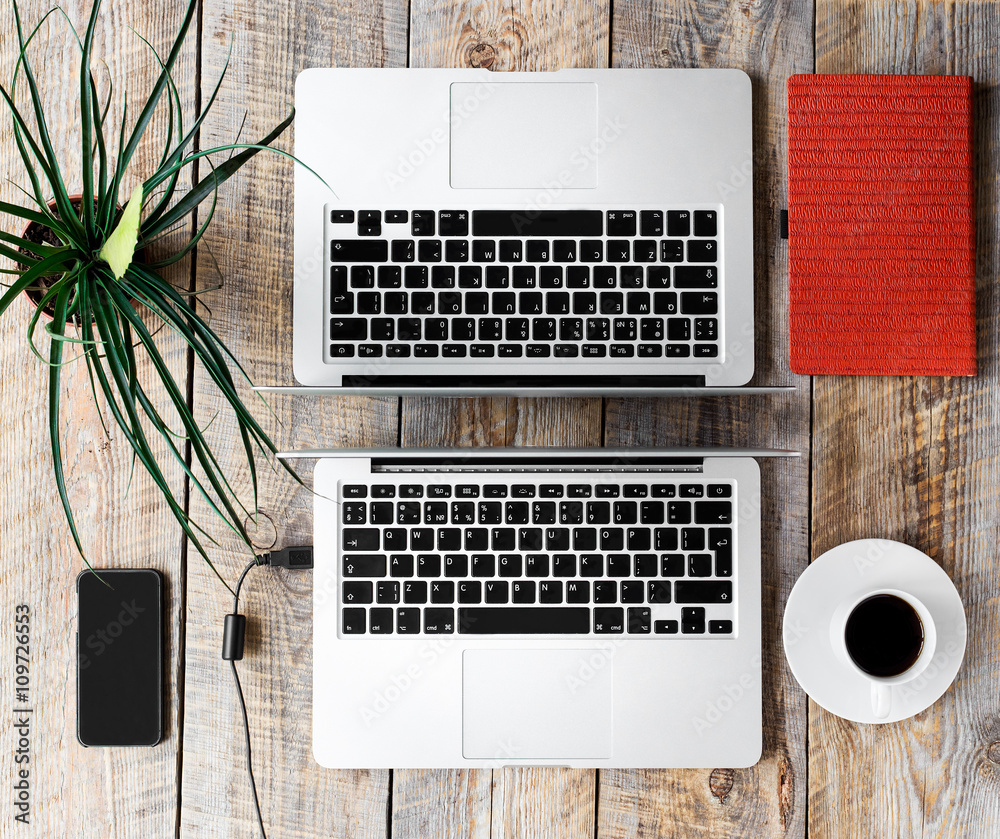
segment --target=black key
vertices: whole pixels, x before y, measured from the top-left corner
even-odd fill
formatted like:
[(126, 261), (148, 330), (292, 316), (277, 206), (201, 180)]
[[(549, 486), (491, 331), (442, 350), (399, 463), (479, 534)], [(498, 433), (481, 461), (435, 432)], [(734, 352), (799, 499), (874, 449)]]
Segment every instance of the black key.
[(620, 489), (617, 485), (611, 484), (599, 484), (596, 488), (596, 495), (599, 497), (619, 497), (620, 493)]
[(344, 634), (364, 634), (366, 631), (366, 610), (363, 608), (344, 608), (342, 615), (342, 626)]
[(343, 529), (342, 550), (347, 551), (378, 551), (380, 546), (380, 532), (378, 528), (358, 528), (348, 527)]
[(428, 502), (424, 504), (424, 523), (429, 525), (438, 524), (444, 524), (448, 523), (448, 502), (440, 501), (435, 502)]
[(626, 554), (613, 554), (607, 555), (607, 576), (612, 577), (628, 577), (630, 574), (630, 557)]
[(642, 551), (649, 550), (651, 546), (651, 533), (649, 529), (644, 527), (636, 528), (632, 527), (627, 529), (627, 549), (631, 551)]
[(690, 347), (685, 344), (674, 344), (667, 346), (665, 355), (668, 357), (690, 357)]
[(731, 620), (711, 620), (708, 622), (709, 634), (731, 634), (733, 631), (733, 624)]
[(658, 289), (665, 289), (670, 287), (670, 268), (667, 266), (652, 266), (647, 269), (646, 276), (646, 282), (647, 288)]
[(605, 318), (591, 318), (587, 320), (586, 335), (586, 339), (590, 341), (605, 341), (610, 340), (610, 320)]
[(480, 318), (478, 322), (478, 339), (481, 341), (498, 341), (502, 339), (503, 335), (503, 321), (498, 318)]
[(507, 341), (525, 341), (529, 339), (529, 322), (527, 318), (507, 318), (504, 325), (505, 329), (505, 336)]
[(444, 556), (444, 573), (446, 577), (463, 577), (468, 576), (468, 557), (464, 554), (448, 554)]
[(483, 263), (495, 262), (496, 258), (496, 242), (492, 240), (474, 240), (472, 258), (474, 262)]
[(349, 239), (345, 240), (332, 240), (331, 245), (331, 262), (382, 263), (388, 261), (388, 242), (384, 240), (370, 240)]
[(358, 212), (358, 222), (359, 226), (370, 226), (378, 224), (381, 224), (382, 216), (381, 211), (377, 210), (363, 210)]
[(417, 556), (417, 575), (420, 577), (435, 577), (440, 576), (441, 570), (441, 557), (437, 554), (421, 554)]
[(671, 602), (671, 583), (664, 581), (649, 581), (647, 584), (647, 602), (651, 604), (667, 604)]
[(487, 314), (489, 311), (489, 302), (490, 298), (489, 293), (483, 292), (468, 292), (465, 297), (465, 304), (466, 314), (475, 315)]
[(536, 599), (536, 583), (533, 581), (518, 581), (511, 583), (511, 601), (515, 603), (534, 603)]
[(616, 287), (617, 281), (617, 276), (616, 269), (612, 266), (596, 266), (593, 270), (593, 287), (599, 289), (612, 289)]
[(431, 485), (427, 487), (427, 493), (428, 497), (443, 498), (450, 498), (452, 494), (452, 490), (450, 486), (444, 485)]
[(679, 543), (678, 532), (676, 528), (656, 528), (655, 533), (654, 546), (657, 551), (674, 551), (678, 549)]
[(570, 301), (570, 295), (566, 292), (550, 292), (545, 294), (546, 313), (558, 315), (569, 313)]
[(478, 508), (478, 524), (501, 524), (503, 515), (503, 506), (502, 502), (484, 501), (479, 503)]
[(430, 602), (437, 604), (449, 604), (454, 602), (455, 596), (455, 584), (451, 581), (433, 581), (430, 585)]
[(661, 250), (660, 257), (662, 262), (682, 262), (684, 258), (683, 240), (675, 239), (666, 239), (661, 241)]
[(529, 504), (526, 502), (508, 502), (505, 506), (505, 523), (509, 525), (527, 524), (529, 521)]
[(378, 287), (383, 289), (388, 288), (400, 288), (402, 284), (402, 270), (400, 266), (396, 265), (383, 265), (378, 267)]
[(551, 341), (555, 340), (556, 332), (556, 322), (554, 318), (534, 318), (532, 321), (532, 339), (536, 341)]
[(358, 355), (361, 357), (381, 357), (383, 354), (383, 349), (380, 345), (367, 344), (363, 344), (357, 347)]
[(434, 550), (435, 531), (431, 528), (414, 528), (410, 533), (410, 550)]
[(568, 581), (566, 585), (566, 602), (571, 603), (590, 603), (590, 584), (586, 581)]
[(397, 504), (396, 519), (396, 524), (415, 524), (420, 523), (421, 517), (421, 506), (419, 502), (411, 501), (402, 501)]
[(531, 344), (526, 347), (526, 356), (534, 358), (548, 358), (551, 354), (551, 347), (543, 344)]
[(516, 531), (512, 528), (492, 528), (490, 531), (490, 546), (493, 551), (501, 551), (514, 550), (516, 541)]
[(521, 241), (517, 240), (501, 240), (499, 244), (499, 258), (501, 262), (510, 263), (521, 262), (523, 257), (523, 249)]
[(718, 323), (716, 319), (710, 318), (699, 318), (694, 320), (694, 339), (700, 341), (713, 341), (718, 339)]
[(345, 344), (331, 344), (330, 349), (331, 357), (340, 358), (344, 358), (353, 357), (355, 354), (355, 349), (353, 345)]
[(392, 577), (409, 577), (413, 576), (414, 560), (413, 556), (408, 554), (395, 554), (390, 556), (389, 560), (390, 572)]
[(476, 485), (459, 485), (455, 487), (455, 496), (459, 498), (478, 498), (480, 495), (480, 488)]
[(406, 314), (408, 309), (408, 294), (405, 292), (386, 292), (384, 296), (383, 307), (386, 314), (392, 314), (397, 315), (402, 314)]
[(426, 319), (424, 322), (424, 336), (426, 341), (443, 341), (448, 339), (448, 321), (445, 319)]
[(631, 246), (629, 240), (608, 240), (607, 245), (607, 261), (614, 263), (625, 263), (631, 261)]
[(556, 520), (556, 506), (554, 502), (549, 502), (537, 501), (532, 504), (532, 515), (534, 524), (554, 524)]
[(575, 240), (554, 240), (552, 246), (552, 255), (555, 262), (567, 263), (576, 261), (577, 255), (577, 249)]
[[(375, 283), (375, 270), (374, 266), (366, 265), (356, 265), (351, 267), (350, 275), (352, 288), (373, 288)], [(345, 266), (334, 266), (334, 268), (342, 268)]]
[(605, 292), (600, 295), (600, 310), (601, 314), (621, 314), (623, 311), (623, 294), (620, 292)]
[(700, 263), (715, 263), (718, 259), (718, 249), (716, 240), (688, 240), (687, 247), (687, 258), (689, 262)]
[(561, 502), (559, 505), (559, 520), (561, 524), (580, 524), (583, 520), (584, 506), (582, 501), (571, 501), (569, 502)]
[(404, 240), (393, 240), (391, 244), (392, 261), (396, 263), (411, 263), (415, 261), (415, 243), (411, 238)]
[(694, 213), (694, 235), (700, 237), (713, 237), (717, 235), (717, 215), (716, 211), (695, 210)]
[(405, 551), (407, 548), (407, 530), (404, 528), (388, 528), (382, 531), (383, 545), (386, 550), (396, 550)]
[(448, 551), (459, 550), (461, 547), (462, 530), (458, 529), (451, 528), (438, 530), (437, 537), (438, 542), (437, 549), (443, 551)]
[(381, 303), (382, 297), (380, 293), (376, 292), (362, 292), (357, 295), (357, 311), (359, 314), (370, 315), (381, 314)]
[(600, 634), (621, 634), (624, 630), (624, 609), (617, 607), (602, 607), (594, 609), (594, 632)]
[(458, 240), (446, 240), (444, 255), (446, 261), (450, 263), (464, 263), (469, 261), (469, 244), (467, 240), (460, 239)]
[(643, 286), (643, 268), (636, 266), (623, 266), (619, 271), (619, 287), (626, 289), (641, 289)]
[(459, 267), (458, 278), (458, 284), (460, 288), (483, 288), (483, 270), (481, 266), (464, 265)]
[(664, 520), (664, 511), (662, 502), (656, 501), (648, 501), (640, 503), (640, 522), (644, 524), (661, 524)]
[(732, 582), (725, 580), (678, 580), (675, 585), (675, 598), (677, 603), (727, 603), (732, 602)]
[(401, 608), (396, 610), (396, 623), (397, 633), (402, 634), (415, 634), (419, 633), (420, 627), (420, 610), (416, 608)]
[(593, 501), (587, 503), (587, 522), (590, 524), (605, 524), (610, 522), (610, 516), (611, 512), (610, 503), (605, 501)]
[(428, 589), (426, 581), (405, 581), (403, 584), (403, 599), (406, 604), (422, 604), (427, 602), (427, 591)]
[(613, 337), (615, 341), (634, 341), (637, 336), (637, 321), (633, 318), (615, 318), (612, 325), (613, 333)]
[(681, 628), (683, 633), (700, 634), (705, 632), (705, 608), (697, 607), (682, 609)]
[(664, 230), (664, 219), (663, 212), (658, 210), (645, 210), (640, 212), (640, 231), (642, 236), (662, 237)]
[(594, 604), (607, 603), (617, 603), (617, 582), (609, 581), (594, 582)]
[(373, 634), (391, 634), (393, 630), (393, 609), (389, 608), (374, 608), (370, 610), (370, 632)]
[(353, 223), (355, 220), (355, 214), (353, 210), (333, 210), (331, 213), (331, 223)]
[(598, 210), (534, 210), (526, 211), (474, 210), (472, 214), (473, 218), (473, 236), (508, 236), (531, 237), (574, 236), (580, 237), (592, 236), (601, 236), (603, 232), (603, 214)]
[(709, 548), (715, 552), (715, 576), (720, 577), (730, 577), (732, 573), (732, 534), (730, 528), (710, 528), (709, 533)]
[(637, 554), (633, 557), (634, 571), (634, 577), (653, 577), (657, 576), (658, 568), (658, 562), (655, 554)]
[(536, 493), (534, 485), (517, 484), (512, 485), (510, 494), (512, 498), (534, 498)]
[(549, 556), (546, 554), (536, 554), (532, 553), (525, 556), (525, 576), (535, 578), (549, 576)]
[(661, 557), (661, 576), (668, 577), (679, 577), (684, 575), (684, 556), (681, 554), (666, 554)]
[(603, 576), (604, 572), (604, 563), (603, 556), (599, 554), (583, 554), (579, 557), (580, 563), (580, 575), (583, 577), (592, 577)]
[(696, 344), (694, 347), (694, 356), (703, 358), (708, 357), (716, 357), (718, 354), (718, 348), (713, 344)]
[(652, 625), (651, 618), (651, 609), (643, 607), (632, 607), (628, 609), (628, 632), (631, 634), (650, 634)]
[(502, 345), (498, 347), (498, 355), (501, 357), (521, 357), (523, 354), (523, 348), (516, 345)]
[(492, 604), (499, 603), (508, 603), (509, 599), (509, 583), (506, 581), (488, 581), (485, 586), (485, 601)]
[(681, 543), (681, 548), (685, 551), (702, 551), (705, 547), (705, 533), (703, 529), (699, 528), (685, 528), (682, 530)]
[(411, 216), (411, 232), (413, 236), (430, 236), (434, 235), (435, 229), (435, 213), (431, 210), (413, 210)]
[(343, 601), (348, 604), (368, 604), (373, 602), (373, 587), (371, 582), (365, 581), (350, 581), (343, 583)]
[(343, 497), (348, 498), (366, 498), (368, 495), (368, 488), (364, 485), (344, 485), (341, 490)]
[(645, 498), (648, 494), (648, 488), (642, 484), (625, 484), (623, 496), (631, 498)]
[(345, 291), (333, 290), (331, 296), (330, 313), (334, 315), (343, 314), (350, 314), (354, 312), (355, 308), (355, 297), (354, 293)]
[(710, 554), (691, 554), (688, 559), (688, 577), (708, 577), (712, 575), (712, 558)]
[(385, 223), (406, 223), (408, 220), (408, 211), (404, 210), (387, 210), (385, 213)]
[[(495, 265), (491, 265), (486, 267), (486, 288), (507, 288), (509, 285), (509, 269), (507, 266)], [(498, 309), (494, 308), (494, 312), (509, 313), (513, 313), (513, 307), (507, 309)], [(514, 294), (509, 294), (510, 299), (513, 300)]]
[(620, 501), (613, 504), (613, 521), (617, 524), (628, 524), (637, 522), (638, 509), (637, 503), (633, 501)]
[(650, 314), (651, 310), (650, 305), (650, 294), (647, 292), (628, 292), (626, 306), (628, 314), (641, 315)]
[(386, 558), (385, 554), (365, 555), (344, 554), (343, 559), (343, 572), (345, 577), (371, 578), (384, 577), (386, 573)]
[(520, 314), (542, 314), (543, 295), (539, 292), (520, 292), (518, 295), (518, 305)]
[[(579, 341), (583, 339), (583, 323), (582, 319), (576, 318), (561, 318), (559, 322), (559, 340), (564, 341)], [(557, 351), (557, 355), (561, 354)], [(576, 353), (571, 354), (576, 355)]]
[(718, 283), (718, 269), (714, 266), (683, 265), (674, 268), (674, 287), (684, 289), (707, 289), (716, 288)]
[(486, 607), (459, 608), (459, 633), (466, 634), (493, 635), (498, 634), (586, 634), (590, 632), (589, 609), (585, 607), (546, 607), (542, 608), (520, 607), (491, 608)]
[(559, 604), (563, 602), (562, 587), (562, 582), (556, 581), (542, 581), (539, 585), (539, 602), (545, 604)]
[(512, 284), (515, 289), (536, 288), (536, 270), (534, 266), (514, 266), (512, 273)]
[(636, 212), (632, 210), (613, 210), (607, 212), (607, 226), (606, 230), (608, 236), (632, 236), (636, 235), (637, 217)]
[(421, 240), (418, 244), (418, 256), (420, 261), (426, 263), (436, 263), (441, 261), (442, 257), (442, 244), (440, 240), (436, 239)]
[(520, 577), (522, 573), (522, 556), (515, 554), (507, 554), (498, 557), (498, 573), (500, 577)]
[(611, 551), (622, 550), (624, 547), (624, 530), (621, 528), (602, 528), (600, 532), (601, 546), (601, 550), (606, 551)]
[(695, 503), (695, 520), (697, 523), (712, 524), (730, 524), (732, 521), (732, 506), (730, 501), (703, 501)]
[(550, 248), (550, 244), (547, 240), (533, 239), (526, 242), (526, 253), (528, 261), (538, 263), (548, 262), (551, 256)]
[(630, 345), (622, 345), (616, 344), (611, 346), (610, 350), (613, 357), (633, 357), (635, 354), (635, 348)]
[(574, 555), (570, 554), (557, 554), (552, 557), (552, 576), (557, 577), (572, 577), (576, 576), (576, 559)]
[(404, 286), (411, 289), (418, 288), (426, 288), (428, 285), (428, 267), (425, 265), (406, 265), (404, 273)]
[(690, 225), (691, 217), (689, 211), (667, 211), (667, 235), (672, 236), (686, 236), (690, 235)]
[(452, 634), (455, 630), (455, 616), (453, 608), (428, 608), (424, 610), (424, 630), (425, 634)]
[(397, 339), (403, 341), (417, 341), (421, 340), (421, 320), (418, 318), (400, 318), (397, 322)]
[[(467, 341), (474, 339), (475, 329), (475, 320), (468, 318), (461, 318), (451, 320), (451, 336), (454, 341)], [(444, 353), (447, 355), (453, 354), (463, 356), (465, 355), (465, 347), (460, 347), (461, 353)]]
[(541, 550), (543, 543), (543, 530), (540, 528), (518, 528), (518, 550), (524, 551)]
[(656, 292), (653, 296), (653, 313), (658, 314), (671, 315), (678, 313), (678, 300), (677, 293), (673, 292)]
[(490, 554), (476, 554), (472, 556), (472, 576), (477, 577), (493, 577), (495, 573), (496, 560), (494, 555)]
[(595, 292), (577, 292), (572, 295), (573, 305), (573, 314), (595, 314), (597, 307), (597, 298)]
[(586, 357), (605, 357), (607, 353), (607, 348), (601, 345), (586, 344), (582, 348), (582, 355)]
[(666, 322), (667, 328), (667, 339), (673, 341), (685, 341), (690, 339), (690, 320), (687, 318), (668, 318)]
[(633, 244), (633, 258), (635, 262), (646, 263), (651, 263), (657, 260), (658, 247), (656, 240), (636, 240)]
[(596, 528), (573, 528), (573, 549), (579, 551), (585, 551), (596, 550), (597, 546), (597, 532)]
[(464, 581), (458, 583), (458, 602), (461, 604), (477, 604), (482, 602), (482, 584), (478, 581)]
[(667, 503), (667, 522), (671, 524), (687, 524), (691, 522), (691, 502), (685, 501), (672, 501)]
[(600, 240), (585, 240), (580, 242), (579, 248), (580, 262), (591, 263), (603, 262), (603, 242)]
[(467, 211), (441, 210), (438, 215), (439, 225), (439, 235), (444, 236), (467, 236), (469, 228), (469, 217)]
[(564, 551), (569, 549), (570, 545), (570, 532), (568, 528), (558, 528), (550, 527), (545, 529), (545, 549), (551, 551)]
[(654, 632), (657, 634), (676, 634), (679, 628), (677, 620), (659, 620), (654, 622)]

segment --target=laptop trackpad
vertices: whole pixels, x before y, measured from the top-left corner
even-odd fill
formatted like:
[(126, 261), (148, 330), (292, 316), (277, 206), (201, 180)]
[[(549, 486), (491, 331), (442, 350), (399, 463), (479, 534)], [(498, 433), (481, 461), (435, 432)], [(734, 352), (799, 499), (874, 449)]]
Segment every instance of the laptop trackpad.
[(465, 758), (493, 759), (507, 763), (536, 759), (585, 759), (612, 757), (613, 695), (613, 661), (605, 648), (565, 650), (465, 650), (463, 657), (463, 754)]
[(592, 83), (517, 83), (496, 82), (492, 83), (455, 83), (451, 85), (451, 133), (450, 184), (452, 188), (521, 188), (557, 190), (596, 187), (599, 144), (597, 132), (597, 86)]

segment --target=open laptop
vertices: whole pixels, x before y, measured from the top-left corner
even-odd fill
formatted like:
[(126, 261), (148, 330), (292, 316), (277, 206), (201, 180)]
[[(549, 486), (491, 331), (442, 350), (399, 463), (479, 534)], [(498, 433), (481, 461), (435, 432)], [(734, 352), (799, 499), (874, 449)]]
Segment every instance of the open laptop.
[(759, 759), (762, 741), (759, 469), (753, 456), (788, 455), (792, 452), (689, 449), (685, 450), (525, 449), (408, 449), (299, 451), (281, 457), (319, 457), (314, 476), (315, 502), (313, 745), (316, 761), (327, 767), (438, 767), (536, 764), (599, 767), (664, 767), (749, 766)]
[(295, 175), (294, 375), (302, 385), (342, 393), (465, 393), (566, 394), (685, 392), (745, 385), (754, 373), (751, 85), (743, 71), (723, 69), (603, 70), (569, 69), (551, 73), (493, 73), (483, 70), (417, 69), (308, 69), (296, 81), (296, 155), (331, 186), (298, 165)]

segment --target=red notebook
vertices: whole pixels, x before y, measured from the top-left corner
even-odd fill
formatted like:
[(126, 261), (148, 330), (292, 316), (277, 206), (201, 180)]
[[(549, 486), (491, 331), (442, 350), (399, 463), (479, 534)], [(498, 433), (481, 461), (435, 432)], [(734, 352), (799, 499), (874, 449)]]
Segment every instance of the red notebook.
[(974, 375), (976, 371), (974, 210), (971, 78), (954, 76), (796, 75), (788, 80), (790, 364), (793, 371), (804, 374), (909, 375)]

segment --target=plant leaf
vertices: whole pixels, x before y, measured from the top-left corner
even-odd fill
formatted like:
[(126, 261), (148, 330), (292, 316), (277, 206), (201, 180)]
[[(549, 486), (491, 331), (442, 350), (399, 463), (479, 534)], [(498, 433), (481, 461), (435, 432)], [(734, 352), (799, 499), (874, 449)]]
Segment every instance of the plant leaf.
[(132, 261), (137, 243), (143, 192), (142, 184), (139, 184), (133, 191), (118, 224), (101, 249), (99, 255), (111, 268), (116, 280), (121, 280)]

